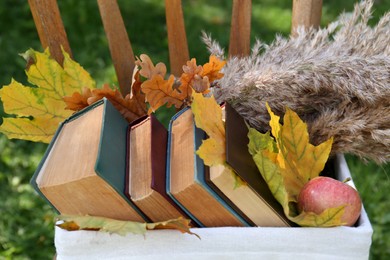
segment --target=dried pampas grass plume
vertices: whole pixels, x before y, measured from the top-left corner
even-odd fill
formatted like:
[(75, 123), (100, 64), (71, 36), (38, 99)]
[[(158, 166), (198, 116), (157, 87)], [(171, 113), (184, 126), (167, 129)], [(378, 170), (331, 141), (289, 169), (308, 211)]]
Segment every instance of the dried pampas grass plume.
[[(298, 37), (288, 39), (278, 36), (270, 46), (258, 41), (250, 57), (240, 58), (234, 57), (230, 59), (224, 69), (225, 76), (219, 81), (220, 88), (214, 88), (214, 94), (218, 101), (229, 101), (251, 125), (261, 131), (267, 131), (269, 118), (264, 104), (268, 102), (276, 114), (283, 115), (286, 106), (297, 112), (308, 125), (311, 142), (316, 145), (334, 136), (333, 153), (352, 153), (364, 159), (371, 159), (379, 163), (390, 162), (390, 20), (390, 13), (385, 14), (375, 27), (368, 26), (373, 1), (369, 0), (356, 5), (353, 14), (342, 14), (339, 19), (325, 28), (319, 30), (298, 28)], [(222, 49), (206, 35), (203, 37), (211, 52), (223, 57)]]

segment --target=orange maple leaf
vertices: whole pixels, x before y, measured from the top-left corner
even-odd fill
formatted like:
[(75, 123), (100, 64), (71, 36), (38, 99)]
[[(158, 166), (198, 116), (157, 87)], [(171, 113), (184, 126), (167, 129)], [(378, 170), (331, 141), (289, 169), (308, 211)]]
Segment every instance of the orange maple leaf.
[(150, 103), (150, 108), (148, 112), (149, 113), (156, 111), (160, 107), (166, 103), (168, 108), (173, 105), (177, 108), (181, 108), (187, 96), (188, 93), (182, 92), (174, 87), (174, 83), (175, 79), (172, 74), (166, 81), (161, 75), (156, 74), (150, 80), (146, 80), (142, 85), (142, 90), (146, 96), (146, 101)]

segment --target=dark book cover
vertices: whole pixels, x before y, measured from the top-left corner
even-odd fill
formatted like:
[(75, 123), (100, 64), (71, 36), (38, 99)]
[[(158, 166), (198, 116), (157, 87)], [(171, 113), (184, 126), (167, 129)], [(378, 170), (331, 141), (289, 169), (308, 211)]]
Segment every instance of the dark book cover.
[(289, 223), (291, 223), (285, 216), (282, 207), (273, 196), (267, 184), (262, 177), (248, 149), (249, 140), (248, 135), (249, 129), (243, 117), (228, 103), (225, 104), (226, 117), (226, 121), (225, 125), (226, 129), (226, 161), (243, 180), (258, 194), (266, 201), (268, 205), (272, 208)]

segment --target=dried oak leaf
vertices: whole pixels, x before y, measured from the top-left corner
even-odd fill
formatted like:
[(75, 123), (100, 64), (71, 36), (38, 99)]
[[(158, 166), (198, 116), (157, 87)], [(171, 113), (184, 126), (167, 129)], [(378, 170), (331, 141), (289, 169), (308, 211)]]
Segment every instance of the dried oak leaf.
[(147, 110), (145, 100), (145, 95), (141, 91), (141, 85), (142, 83), (140, 79), (139, 71), (135, 71), (134, 76), (132, 87), (132, 93), (127, 95), (124, 97), (119, 91), (115, 89), (111, 89), (108, 84), (103, 85), (103, 89), (97, 89), (91, 90), (87, 88), (83, 89), (82, 93), (76, 92), (71, 95), (73, 96), (64, 97), (63, 99), (67, 105), (66, 108), (74, 111), (78, 111), (84, 108), (105, 97), (113, 104), (128, 122), (130, 122), (146, 114)]
[(202, 66), (196, 64), (196, 60), (194, 58), (187, 62), (187, 64), (183, 66), (183, 73), (180, 78), (181, 83), (180, 89), (185, 92), (187, 92), (187, 96), (190, 97), (192, 93), (191, 88), (195, 90), (196, 92), (206, 94), (209, 92), (210, 84), (212, 82), (223, 77), (223, 73), (220, 73), (220, 71), (226, 63), (226, 61), (222, 61), (215, 56), (211, 55), (208, 62)]
[(63, 98), (63, 99), (66, 104), (65, 110), (66, 109), (74, 111), (78, 111), (88, 106), (88, 97), (89, 99), (92, 95), (91, 89), (86, 87), (83, 87), (82, 92), (74, 92), (70, 97), (68, 96)]
[(132, 95), (128, 94), (125, 98), (117, 89), (111, 89), (108, 84), (105, 84), (102, 89), (96, 89), (92, 90), (92, 96), (88, 100), (88, 104), (92, 104), (97, 101), (105, 97), (109, 100), (128, 122), (131, 122), (146, 114), (146, 106), (145, 102), (139, 102), (143, 99), (138, 97), (143, 94), (139, 91)]
[(192, 80), (191, 87), (196, 91), (194, 92), (206, 94), (209, 92), (210, 85), (210, 82), (207, 76), (202, 77), (198, 75), (194, 75), (193, 79)]
[(139, 59), (138, 56), (135, 64), (141, 68), (139, 72), (140, 72), (140, 75), (148, 79), (152, 79), (151, 78), (156, 75), (159, 75), (164, 78), (167, 70), (165, 64), (161, 63), (161, 62), (157, 64), (156, 65), (155, 67), (149, 56), (145, 54), (141, 54)]
[(173, 105), (177, 108), (181, 108), (184, 102), (187, 97), (186, 93), (180, 92), (178, 89), (174, 88), (174, 84), (175, 80), (174, 76), (172, 75), (166, 80), (160, 75), (156, 73), (150, 80), (146, 80), (142, 85), (142, 92), (145, 93), (146, 101), (151, 105), (148, 112), (149, 114), (155, 111), (160, 107), (166, 103), (168, 108)]
[(143, 82), (142, 83), (140, 72), (138, 69), (135, 69), (134, 72), (133, 81), (131, 89), (131, 93), (128, 98), (127, 96), (129, 96), (127, 94), (125, 98), (138, 100), (137, 101), (138, 109), (136, 110), (142, 110), (145, 115), (147, 109), (146, 104), (145, 94), (142, 91), (141, 87)]
[(220, 79), (222, 78), (224, 74), (219, 71), (224, 67), (224, 66), (226, 63), (226, 61), (221, 60), (215, 56), (213, 55), (211, 55), (209, 59), (209, 62), (203, 65), (203, 69), (202, 74), (203, 77), (208, 77), (209, 82), (213, 82), (215, 80)]
[(179, 89), (183, 92), (187, 94), (187, 97), (190, 97), (192, 93), (193, 86), (195, 82), (194, 81), (198, 82), (195, 90), (200, 93), (207, 92), (209, 84), (208, 80), (207, 78), (207, 83), (206, 87), (203, 83), (203, 79), (202, 74), (203, 69), (201, 65), (197, 65), (195, 60), (197, 59), (193, 58), (189, 61), (187, 61), (186, 65), (183, 66), (183, 72), (180, 78), (181, 85), (180, 85)]

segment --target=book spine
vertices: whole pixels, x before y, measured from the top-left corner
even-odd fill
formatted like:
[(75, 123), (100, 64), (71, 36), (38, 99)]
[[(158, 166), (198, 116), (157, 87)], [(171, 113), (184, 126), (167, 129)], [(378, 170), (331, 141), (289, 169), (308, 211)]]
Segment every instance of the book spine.
[(125, 196), (126, 165), (126, 136), (128, 123), (119, 112), (108, 100), (104, 98), (104, 115), (102, 125), (101, 139), (100, 141), (98, 155), (95, 166), (95, 172), (108, 183), (110, 183), (115, 190), (145, 221), (150, 221), (134, 203)]
[(69, 122), (76, 119), (95, 107), (102, 105), (102, 104), (106, 101), (102, 99), (87, 107), (77, 112), (62, 122), (57, 129), (44, 154), (43, 157), (38, 165), (36, 170), (30, 180), (30, 184), (38, 194), (43, 199), (55, 210), (57, 214), (60, 214), (59, 210), (51, 203), (41, 191), (38, 186), (36, 180), (40, 171), (44, 164), (54, 145), (64, 125)]
[[(227, 210), (240, 222), (245, 226), (252, 226), (246, 220), (235, 211), (206, 183), (205, 178), (205, 166), (202, 159), (196, 154), (196, 150), (198, 149), (202, 142), (205, 137), (204, 131), (196, 127), (194, 122), (193, 126), (195, 135), (194, 133), (195, 151), (194, 149), (195, 162), (194, 177), (197, 183), (199, 184), (213, 197)], [(171, 136), (172, 128), (172, 122), (177, 118), (183, 113), (187, 111), (190, 108), (185, 108), (177, 113), (171, 120), (168, 131), (168, 139), (167, 158), (167, 162), (166, 179), (167, 177), (166, 185), (166, 189), (167, 193), (177, 205), (179, 205), (182, 210), (197, 224), (201, 227), (206, 226), (190, 212), (188, 211), (186, 207), (177, 200), (170, 192), (170, 168), (171, 148), (172, 134)]]
[(173, 121), (190, 108), (184, 108), (174, 115), (171, 119), (168, 130), (167, 151), (166, 173), (166, 193), (175, 203), (177, 205), (181, 208), (181, 210), (185, 212), (187, 216), (189, 216), (196, 225), (200, 227), (205, 227), (205, 225), (200, 221), (177, 200), (170, 191), (171, 190), (170, 183), (170, 179), (171, 159), (170, 161), (171, 155), (171, 150), (172, 134), (171, 136), (172, 130), (172, 125)]
[(196, 163), (195, 176), (196, 181), (201, 184), (208, 193), (212, 196), (226, 209), (235, 217), (245, 226), (253, 226), (251, 222), (249, 222), (243, 217), (239, 214), (211, 187), (206, 180), (205, 176), (206, 172), (206, 167), (203, 162), (203, 161), (196, 153), (206, 136), (205, 132), (201, 128), (196, 127), (195, 122), (193, 126), (194, 128), (194, 135), (195, 149), (194, 154)]
[(158, 119), (153, 115), (150, 116), (151, 124), (151, 142), (152, 148), (151, 152), (152, 164), (152, 179), (151, 188), (158, 192), (163, 197), (185, 217), (190, 218), (172, 199), (166, 192), (166, 169), (167, 157), (168, 132), (166, 129)]

